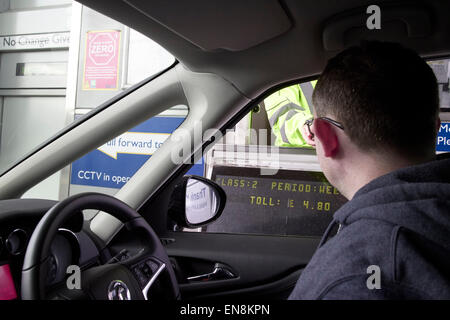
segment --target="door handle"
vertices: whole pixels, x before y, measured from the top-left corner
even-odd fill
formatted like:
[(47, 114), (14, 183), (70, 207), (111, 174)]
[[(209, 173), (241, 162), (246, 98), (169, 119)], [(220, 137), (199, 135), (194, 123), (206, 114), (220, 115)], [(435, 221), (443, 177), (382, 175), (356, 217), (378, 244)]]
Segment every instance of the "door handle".
[(227, 280), (232, 279), (237, 277), (237, 275), (227, 266), (223, 264), (219, 263), (215, 263), (214, 268), (212, 272), (195, 276), (188, 277), (187, 280), (191, 282), (202, 282), (218, 280)]

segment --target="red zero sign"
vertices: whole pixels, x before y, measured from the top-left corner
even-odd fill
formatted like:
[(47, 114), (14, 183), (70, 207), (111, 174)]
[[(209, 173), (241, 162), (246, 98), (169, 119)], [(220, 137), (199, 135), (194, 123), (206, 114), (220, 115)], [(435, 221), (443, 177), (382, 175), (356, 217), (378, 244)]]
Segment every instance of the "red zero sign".
[(96, 33), (89, 41), (89, 57), (92, 62), (96, 65), (100, 66), (109, 64), (117, 54), (116, 49), (117, 48), (116, 43), (117, 39), (114, 38), (113, 34), (109, 33)]

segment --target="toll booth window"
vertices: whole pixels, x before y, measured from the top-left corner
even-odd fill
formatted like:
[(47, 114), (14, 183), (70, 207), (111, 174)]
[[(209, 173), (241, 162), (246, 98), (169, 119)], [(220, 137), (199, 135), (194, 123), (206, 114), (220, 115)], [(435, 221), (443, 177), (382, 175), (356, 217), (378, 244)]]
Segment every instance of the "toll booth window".
[(328, 226), (335, 211), (347, 201), (334, 187), (330, 185), (321, 171), (314, 148), (307, 144), (302, 131), (305, 121), (312, 117), (312, 95), (316, 82), (315, 80), (279, 89), (263, 99), (233, 128), (227, 131), (224, 137), (206, 154), (206, 177), (218, 183), (224, 190), (227, 196), (225, 208), (220, 218), (208, 225), (191, 231), (214, 233), (251, 234), (293, 236), (307, 236), (320, 237)]
[(28, 63), (16, 63), (16, 76), (63, 76), (67, 74), (67, 62), (42, 62), (38, 63), (34, 62), (30, 62)]

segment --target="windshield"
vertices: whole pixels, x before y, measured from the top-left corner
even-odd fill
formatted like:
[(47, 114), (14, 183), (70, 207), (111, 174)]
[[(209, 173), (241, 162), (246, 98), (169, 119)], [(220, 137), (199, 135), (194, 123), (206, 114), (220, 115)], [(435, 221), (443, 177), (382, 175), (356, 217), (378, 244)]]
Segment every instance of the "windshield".
[[(175, 61), (174, 57), (155, 42), (136, 31), (77, 2), (64, 0), (34, 1), (10, 0), (0, 7), (0, 174), (4, 173), (28, 153), (78, 118), (137, 83), (171, 66)], [(109, 143), (73, 163), (70, 167), (63, 169), (27, 192), (24, 196), (58, 200), (76, 192), (81, 192), (90, 187), (106, 188), (107, 192), (112, 193), (122, 186), (182, 121), (188, 112), (186, 106), (176, 106), (159, 116), (160, 120), (144, 119), (142, 124), (117, 138), (117, 144)], [(131, 164), (120, 170), (112, 170), (124, 161)], [(143, 139), (152, 136), (151, 143)], [(135, 146), (141, 141), (141, 148)], [(108, 175), (110, 181), (105, 180)]]

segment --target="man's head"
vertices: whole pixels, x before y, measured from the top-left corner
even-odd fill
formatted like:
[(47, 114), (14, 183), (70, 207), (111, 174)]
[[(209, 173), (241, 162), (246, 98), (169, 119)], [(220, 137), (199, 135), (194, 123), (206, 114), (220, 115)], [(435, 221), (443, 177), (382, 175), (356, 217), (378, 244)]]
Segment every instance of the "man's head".
[(347, 49), (330, 60), (317, 83), (313, 94), (314, 118), (328, 117), (337, 121), (343, 125), (344, 131), (326, 121), (315, 120), (313, 126), (319, 159), (325, 173), (331, 182), (340, 179), (342, 174), (348, 174), (351, 167), (347, 160), (360, 161), (364, 159), (382, 164), (394, 161), (405, 163), (416, 163), (430, 160), (434, 155), (438, 122), (439, 98), (436, 78), (432, 70), (423, 59), (413, 51), (394, 43), (380, 42), (365, 42), (360, 46)]

